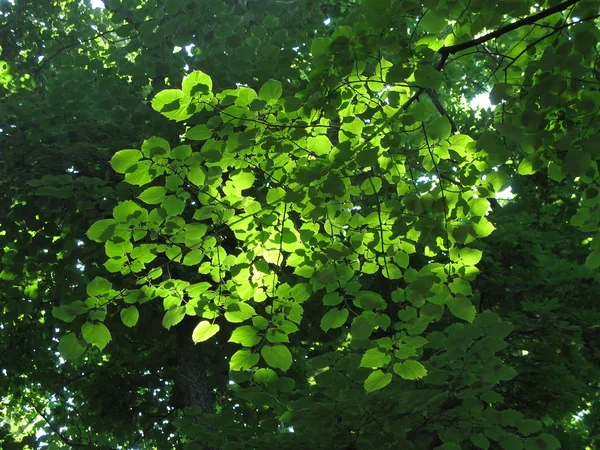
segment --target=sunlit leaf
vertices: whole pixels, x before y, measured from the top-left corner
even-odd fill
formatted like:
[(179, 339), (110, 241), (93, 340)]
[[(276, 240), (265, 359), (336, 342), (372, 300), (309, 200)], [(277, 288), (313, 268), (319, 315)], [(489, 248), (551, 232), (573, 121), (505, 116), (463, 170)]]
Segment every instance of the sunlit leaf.
[(285, 371), (291, 366), (292, 362), (292, 356), (289, 350), (286, 346), (279, 344), (271, 346), (266, 346), (262, 347), (261, 354), (266, 363), (270, 366), (274, 368), (278, 368)]
[(384, 372), (380, 370), (375, 370), (368, 376), (364, 383), (364, 389), (368, 392), (379, 390), (385, 387), (391, 382), (392, 378), (392, 374)]
[(107, 327), (102, 323), (99, 322), (95, 323), (87, 322), (81, 327), (82, 336), (88, 343), (97, 347), (102, 351), (111, 339), (111, 334)]
[(218, 324), (211, 323), (205, 320), (198, 323), (194, 329), (192, 335), (192, 340), (196, 343), (203, 342), (209, 339), (213, 336), (218, 332), (220, 328)]

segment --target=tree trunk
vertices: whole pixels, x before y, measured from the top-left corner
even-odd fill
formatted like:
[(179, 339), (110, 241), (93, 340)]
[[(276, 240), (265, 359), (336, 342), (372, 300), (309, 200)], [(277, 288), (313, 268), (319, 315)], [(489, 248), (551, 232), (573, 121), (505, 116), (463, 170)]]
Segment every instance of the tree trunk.
[(211, 414), (215, 411), (214, 398), (213, 394), (208, 383), (205, 360), (201, 350), (201, 344), (195, 344), (192, 339), (192, 332), (197, 323), (198, 318), (191, 316), (186, 316), (181, 323), (176, 326), (177, 342), (177, 361), (179, 372), (176, 382), (176, 387), (183, 397), (185, 407), (200, 406), (203, 413), (207, 413)]

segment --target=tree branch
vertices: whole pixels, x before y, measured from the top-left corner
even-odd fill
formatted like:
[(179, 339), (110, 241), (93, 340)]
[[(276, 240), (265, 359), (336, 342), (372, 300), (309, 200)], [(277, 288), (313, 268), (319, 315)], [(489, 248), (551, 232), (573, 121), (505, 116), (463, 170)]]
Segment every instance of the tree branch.
[(449, 115), (440, 101), (438, 97), (436, 92), (430, 88), (426, 88), (426, 92), (432, 101), (434, 105), (438, 111), (442, 116), (446, 116), (449, 121), (451, 126), (451, 130), (453, 134), (459, 131), (457, 126), (452, 116)]
[(60, 433), (60, 432), (50, 421), (43, 412), (43, 411), (38, 408), (35, 404), (31, 403), (31, 406), (36, 412), (45, 422), (55, 435), (57, 435), (62, 442), (67, 445), (73, 447), (77, 447), (81, 448), (86, 447), (90, 447), (90, 444), (83, 443), (79, 443), (72, 441)]
[[(435, 69), (440, 72), (444, 67), (450, 55), (452, 55), (464, 50), (477, 46), (483, 43), (499, 37), (509, 32), (526, 25), (530, 25), (541, 19), (561, 11), (581, 1), (582, 0), (567, 0), (567, 1), (536, 14), (532, 15), (500, 28), (479, 38), (475, 39), (460, 44), (439, 48), (438, 53), (442, 56)], [(428, 89), (421, 87), (400, 109), (405, 110), (424, 93)]]
[(440, 48), (438, 51), (442, 56), (446, 56), (457, 53), (463, 50), (477, 46), (483, 43), (501, 36), (509, 32), (526, 25), (530, 25), (541, 19), (562, 11), (582, 0), (567, 0), (567, 1), (528, 17), (522, 19), (493, 31), (478, 38), (459, 44)]

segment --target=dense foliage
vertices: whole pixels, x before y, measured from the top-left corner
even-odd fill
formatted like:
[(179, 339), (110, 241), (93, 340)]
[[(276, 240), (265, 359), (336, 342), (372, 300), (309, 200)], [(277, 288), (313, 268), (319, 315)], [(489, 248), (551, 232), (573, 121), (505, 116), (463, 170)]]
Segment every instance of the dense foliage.
[[(0, 1), (0, 245), (1, 251), (0, 366), (0, 442), (4, 448), (253, 449), (592, 449), (600, 445), (600, 310), (595, 297), (600, 287), (598, 135), (600, 131), (600, 5), (595, 0), (424, 0), (198, 0)], [(488, 93), (492, 106), (480, 109), (472, 100)]]

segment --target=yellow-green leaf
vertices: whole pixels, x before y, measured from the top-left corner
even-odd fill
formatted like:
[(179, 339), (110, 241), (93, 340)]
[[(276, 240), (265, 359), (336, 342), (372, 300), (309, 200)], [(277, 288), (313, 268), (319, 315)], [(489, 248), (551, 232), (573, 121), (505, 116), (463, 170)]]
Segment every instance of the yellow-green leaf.
[(209, 321), (205, 320), (199, 323), (194, 329), (192, 335), (192, 340), (196, 343), (202, 342), (208, 340), (218, 332), (220, 328), (218, 324), (211, 324)]

